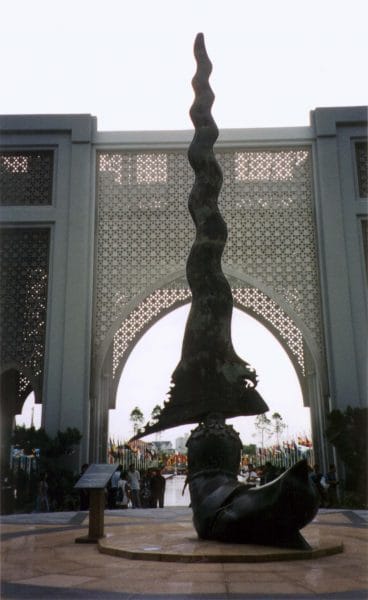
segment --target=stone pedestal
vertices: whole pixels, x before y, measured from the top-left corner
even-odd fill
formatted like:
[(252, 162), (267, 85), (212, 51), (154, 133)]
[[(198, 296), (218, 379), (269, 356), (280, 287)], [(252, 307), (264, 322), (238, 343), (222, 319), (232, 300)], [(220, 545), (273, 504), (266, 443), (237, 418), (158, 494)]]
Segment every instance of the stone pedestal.
[(105, 497), (105, 493), (104, 489), (91, 489), (89, 493), (90, 493), (89, 527), (88, 536), (83, 536), (75, 539), (75, 543), (97, 543), (99, 539), (104, 538), (104, 519)]

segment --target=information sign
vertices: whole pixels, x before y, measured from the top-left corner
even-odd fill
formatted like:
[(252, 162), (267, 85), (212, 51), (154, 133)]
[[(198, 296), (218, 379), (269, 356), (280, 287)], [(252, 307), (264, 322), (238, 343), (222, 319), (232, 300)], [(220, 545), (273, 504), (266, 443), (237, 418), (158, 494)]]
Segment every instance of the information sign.
[(116, 470), (118, 466), (117, 464), (109, 465), (111, 464), (91, 464), (75, 485), (74, 488), (81, 489), (101, 489), (105, 488), (112, 475)]

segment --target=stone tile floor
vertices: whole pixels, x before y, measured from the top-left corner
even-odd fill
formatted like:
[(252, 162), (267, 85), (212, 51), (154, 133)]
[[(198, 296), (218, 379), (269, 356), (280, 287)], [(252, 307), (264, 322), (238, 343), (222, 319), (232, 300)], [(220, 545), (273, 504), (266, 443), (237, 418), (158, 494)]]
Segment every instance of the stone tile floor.
[[(344, 553), (305, 560), (244, 563), (229, 562), (209, 563), (191, 563), (137, 560), (101, 554), (95, 544), (76, 544), (74, 538), (88, 534), (88, 513), (76, 512), (1, 516), (1, 599), (100, 600), (252, 600), (299, 600), (314, 599), (345, 600), (368, 599), (368, 538), (367, 533), (368, 511), (321, 510), (310, 527), (318, 528), (321, 539), (330, 538), (344, 543)], [(131, 536), (135, 527), (146, 530), (148, 543), (152, 544), (152, 532), (159, 527), (178, 525), (178, 535), (183, 525), (190, 527), (191, 511), (186, 507), (105, 512), (105, 532), (107, 541), (113, 538), (121, 540)]]

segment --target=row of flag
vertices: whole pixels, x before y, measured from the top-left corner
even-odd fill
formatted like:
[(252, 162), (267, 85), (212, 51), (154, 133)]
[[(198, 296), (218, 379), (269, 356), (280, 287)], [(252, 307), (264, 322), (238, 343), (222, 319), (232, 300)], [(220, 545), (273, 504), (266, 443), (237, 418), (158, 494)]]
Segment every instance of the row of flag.
[(280, 444), (276, 444), (272, 446), (265, 448), (258, 448), (258, 454), (262, 454), (271, 452), (275, 454), (276, 453), (298, 451), (309, 448), (312, 448), (313, 446), (312, 442), (306, 437), (302, 438), (303, 437), (298, 437), (297, 441), (293, 440), (289, 441), (284, 441)]
[(289, 467), (302, 458), (307, 458), (309, 462), (313, 462), (314, 458), (313, 447), (312, 442), (306, 437), (299, 437), (295, 440), (287, 441), (267, 447), (259, 447), (255, 450), (255, 454), (244, 454), (242, 457), (242, 466), (245, 466), (250, 463), (259, 466), (263, 465), (267, 462), (269, 462), (280, 467)]

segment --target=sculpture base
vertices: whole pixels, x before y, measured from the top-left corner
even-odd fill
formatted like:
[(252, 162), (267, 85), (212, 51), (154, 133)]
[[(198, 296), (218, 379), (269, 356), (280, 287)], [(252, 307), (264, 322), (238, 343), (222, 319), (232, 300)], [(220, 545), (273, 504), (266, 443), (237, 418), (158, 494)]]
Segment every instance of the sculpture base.
[(312, 559), (319, 558), (343, 552), (343, 546), (340, 540), (329, 536), (317, 525), (309, 525), (302, 531), (311, 548), (307, 550), (296, 550), (248, 544), (233, 544), (210, 541), (199, 540), (188, 515), (188, 519), (177, 522), (151, 522), (143, 524), (124, 525), (123, 531), (112, 534), (98, 541), (98, 550), (102, 553), (131, 560), (160, 561), (183, 563), (256, 563), (276, 561), (288, 561)]
[(258, 488), (249, 488), (238, 482), (241, 444), (239, 435), (218, 416), (214, 415), (195, 429), (187, 441), (188, 453), (188, 478), (194, 525), (200, 539), (231, 543), (256, 544), (303, 550), (310, 550), (309, 544), (299, 532), (316, 516), (318, 508), (318, 500), (316, 492), (309, 479), (307, 462), (301, 460), (272, 482)]

